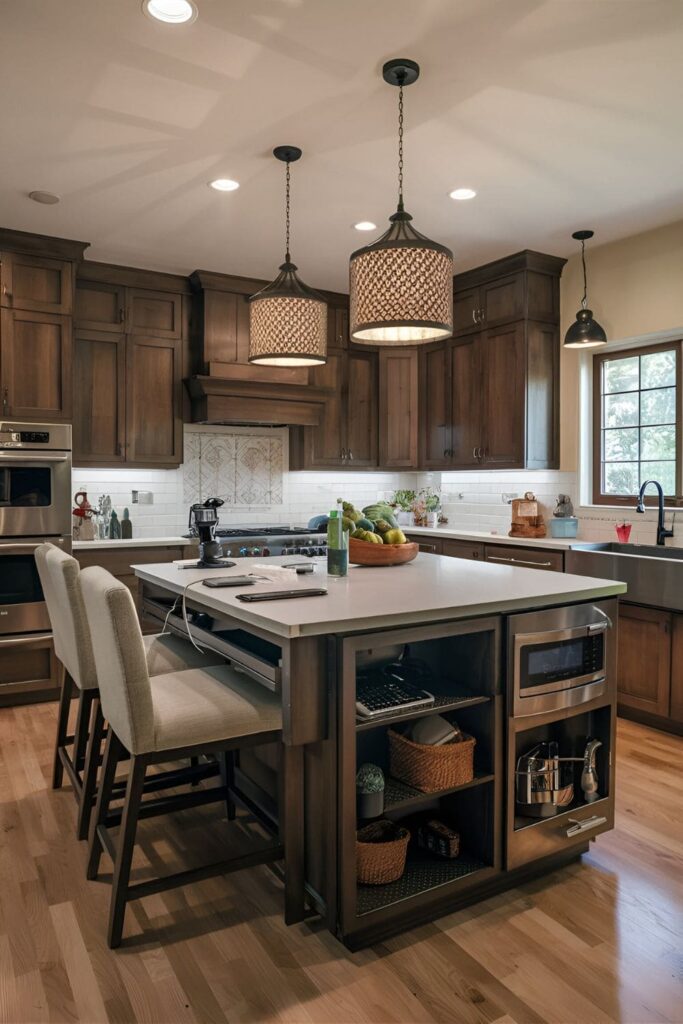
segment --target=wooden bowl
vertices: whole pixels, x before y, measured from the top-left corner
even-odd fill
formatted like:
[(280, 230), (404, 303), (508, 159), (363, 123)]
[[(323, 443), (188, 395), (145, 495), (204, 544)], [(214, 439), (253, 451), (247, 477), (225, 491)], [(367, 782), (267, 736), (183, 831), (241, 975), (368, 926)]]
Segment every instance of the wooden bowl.
[(403, 564), (413, 560), (418, 553), (419, 545), (413, 542), (402, 544), (376, 544), (352, 538), (349, 541), (349, 563), (368, 566), (389, 566)]

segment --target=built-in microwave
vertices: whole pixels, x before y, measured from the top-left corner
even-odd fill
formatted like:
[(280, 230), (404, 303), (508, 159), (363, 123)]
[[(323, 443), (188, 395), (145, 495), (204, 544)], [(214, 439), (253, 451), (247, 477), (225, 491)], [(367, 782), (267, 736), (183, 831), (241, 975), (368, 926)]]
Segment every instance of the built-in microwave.
[(0, 421), (0, 539), (71, 537), (71, 426), (67, 424), (29, 424)]
[(512, 616), (508, 619), (511, 713), (515, 718), (574, 706), (591, 700), (606, 692), (606, 634), (612, 623), (606, 612), (594, 603)]

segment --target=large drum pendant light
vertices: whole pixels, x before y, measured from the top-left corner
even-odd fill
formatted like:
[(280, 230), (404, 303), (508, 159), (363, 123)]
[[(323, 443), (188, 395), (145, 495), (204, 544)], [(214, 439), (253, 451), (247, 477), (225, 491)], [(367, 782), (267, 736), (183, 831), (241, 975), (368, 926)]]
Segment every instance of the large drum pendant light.
[(414, 83), (419, 75), (419, 65), (410, 59), (395, 59), (384, 64), (383, 80), (399, 89), (398, 110), (398, 203), (396, 212), (390, 217), (390, 227), (377, 241), (352, 253), (350, 260), (350, 333), (355, 343), (376, 346), (415, 345), (449, 337), (452, 333), (453, 297), (453, 256), (448, 248), (427, 238), (411, 226), (412, 217), (404, 210), (403, 193), (403, 87)]
[(296, 273), (297, 269), (290, 256), (290, 163), (299, 160), (302, 150), (293, 146), (278, 146), (273, 151), (274, 157), (286, 163), (286, 249), (285, 260), (276, 279), (250, 298), (250, 345), (249, 362), (264, 365), (289, 366), (323, 365), (327, 358), (327, 306), (323, 296), (302, 282)]
[(587, 308), (587, 281), (585, 255), (585, 241), (593, 237), (594, 232), (590, 230), (581, 230), (573, 233), (572, 237), (581, 242), (581, 252), (583, 275), (583, 295), (581, 305), (581, 309), (577, 312), (575, 322), (571, 325), (566, 334), (563, 347), (568, 348), (587, 348), (600, 346), (607, 343), (606, 333), (599, 323), (593, 319), (593, 311)]

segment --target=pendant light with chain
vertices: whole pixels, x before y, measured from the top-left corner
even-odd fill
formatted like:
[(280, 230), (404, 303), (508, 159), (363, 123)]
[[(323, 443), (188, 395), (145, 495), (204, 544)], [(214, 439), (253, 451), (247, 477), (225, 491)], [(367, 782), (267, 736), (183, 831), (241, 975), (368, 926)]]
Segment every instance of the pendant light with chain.
[(585, 241), (593, 237), (594, 232), (590, 230), (581, 230), (573, 233), (572, 237), (581, 242), (581, 254), (583, 274), (583, 295), (581, 303), (581, 309), (577, 312), (575, 321), (569, 328), (565, 337), (563, 348), (585, 348), (601, 346), (607, 343), (606, 333), (599, 323), (593, 319), (593, 311), (587, 308), (587, 281), (585, 255)]
[(416, 62), (405, 58), (388, 61), (383, 68), (383, 80), (399, 89), (398, 114), (398, 208), (390, 218), (390, 227), (377, 241), (355, 251), (350, 258), (350, 333), (355, 343), (376, 346), (396, 346), (426, 343), (451, 336), (453, 327), (453, 256), (448, 248), (427, 238), (411, 226), (412, 216), (404, 210), (403, 188), (403, 89), (417, 80), (420, 69)]
[(285, 260), (276, 279), (250, 298), (250, 344), (249, 363), (292, 367), (324, 364), (327, 359), (327, 307), (324, 297), (301, 281), (296, 272), (297, 268), (290, 257), (290, 163), (297, 161), (303, 155), (300, 148), (292, 146), (277, 146), (272, 153), (277, 159), (286, 163), (286, 196), (285, 209), (286, 229)]

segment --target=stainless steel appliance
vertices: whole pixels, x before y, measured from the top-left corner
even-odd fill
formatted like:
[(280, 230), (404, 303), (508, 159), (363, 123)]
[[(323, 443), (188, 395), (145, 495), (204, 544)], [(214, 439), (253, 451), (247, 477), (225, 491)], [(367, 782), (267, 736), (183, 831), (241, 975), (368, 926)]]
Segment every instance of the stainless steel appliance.
[(533, 715), (574, 706), (592, 700), (606, 691), (606, 655), (605, 634), (612, 625), (609, 615), (595, 603), (516, 615), (509, 618), (509, 677), (511, 681), (511, 710), (514, 717)]
[[(34, 553), (37, 546), (47, 539), (70, 553), (71, 547), (71, 429), (70, 425), (32, 424), (0, 421), (0, 644), (6, 657), (12, 650), (33, 650), (39, 642), (50, 642), (51, 626), (35, 563)], [(0, 698), (20, 699), (23, 682), (14, 675), (9, 681), (0, 670)], [(26, 680), (26, 690), (35, 691), (35, 680)]]
[[(312, 531), (305, 527), (274, 525), (276, 526), (255, 527), (241, 526), (226, 528), (219, 527), (215, 531), (215, 536), (223, 546), (223, 554), (227, 557), (263, 557), (281, 555), (293, 555), (311, 557), (326, 555), (327, 535), (324, 531)], [(191, 538), (198, 536), (195, 528), (187, 535)]]
[(218, 521), (218, 508), (225, 504), (221, 498), (207, 498), (203, 503), (193, 504), (190, 508), (188, 525), (191, 530), (195, 530), (199, 538), (199, 560), (195, 567), (207, 568), (224, 567), (232, 567), (235, 563), (223, 558), (223, 553), (221, 545), (215, 538)]

